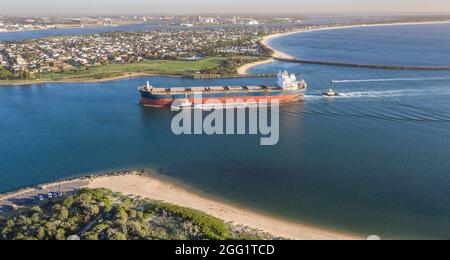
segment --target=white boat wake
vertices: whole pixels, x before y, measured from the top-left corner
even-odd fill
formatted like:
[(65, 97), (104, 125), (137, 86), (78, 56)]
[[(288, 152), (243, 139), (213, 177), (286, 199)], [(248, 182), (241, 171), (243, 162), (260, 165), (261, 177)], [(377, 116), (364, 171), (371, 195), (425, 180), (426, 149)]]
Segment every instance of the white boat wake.
[(345, 98), (390, 98), (394, 97), (413, 96), (420, 95), (424, 92), (423, 91), (417, 90), (389, 90), (385, 91), (369, 91), (347, 92), (340, 92), (338, 97)]
[(332, 83), (355, 83), (374, 82), (386, 82), (405, 81), (420, 81), (439, 80), (450, 80), (450, 77), (423, 77), (421, 78), (395, 78), (375, 79), (371, 79), (351, 80), (332, 80)]

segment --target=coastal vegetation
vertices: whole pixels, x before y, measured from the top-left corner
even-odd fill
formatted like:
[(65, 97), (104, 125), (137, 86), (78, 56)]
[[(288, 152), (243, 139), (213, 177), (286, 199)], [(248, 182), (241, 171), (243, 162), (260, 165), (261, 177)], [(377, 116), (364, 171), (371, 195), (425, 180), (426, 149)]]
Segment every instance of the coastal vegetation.
[(261, 239), (275, 239), (270, 234), (244, 227), (230, 224), (201, 212), (157, 201), (127, 196), (104, 189), (83, 189), (58, 199), (40, 204), (19, 209), (11, 215), (0, 220), (0, 240), (62, 240), (71, 239), (94, 240), (226, 240), (242, 239), (246, 240)]
[(176, 75), (189, 76), (201, 74), (212, 75), (237, 75), (237, 65), (244, 65), (246, 60), (262, 59), (272, 55), (271, 50), (263, 46), (258, 40), (267, 35), (292, 31), (302, 26), (293, 24), (280, 27), (269, 26), (257, 27), (210, 28), (142, 31), (130, 32), (123, 31), (107, 32), (98, 34), (63, 36), (16, 41), (0, 41), (0, 65), (13, 74), (4, 75), (0, 80), (0, 85), (19, 84), (28, 84), (40, 82), (65, 81), (91, 81), (108, 80), (126, 77), (152, 74), (159, 75)]
[(14, 75), (9, 71), (1, 67), (0, 68), (0, 80), (4, 80), (13, 79), (14, 77)]
[(261, 57), (257, 57), (237, 56), (232, 56), (222, 60), (220, 66), (212, 67), (207, 70), (205, 70), (201, 71), (201, 74), (216, 75), (235, 75), (237, 72), (238, 68), (244, 65), (245, 64), (257, 61), (262, 59)]
[(275, 53), (273, 49), (267, 46), (267, 44), (260, 40), (259, 39), (258, 44), (262, 50), (265, 55), (263, 56), (272, 57), (273, 57)]
[(90, 81), (98, 81), (125, 77), (147, 75), (197, 76), (202, 75), (236, 75), (237, 68), (247, 63), (260, 59), (257, 57), (248, 57), (233, 56), (229, 57), (212, 57), (194, 61), (172, 60), (152, 60), (133, 63), (115, 64), (105, 64), (107, 65), (78, 69), (66, 70), (36, 75), (33, 78), (25, 77), (16, 78), (8, 70), (0, 70), (0, 84), (36, 83), (41, 82), (67, 82)]
[(201, 71), (207, 71), (219, 67), (225, 59), (223, 58), (208, 58), (203, 60), (193, 61), (167, 60), (154, 60), (125, 64), (109, 64), (102, 66), (93, 67), (84, 69), (63, 71), (50, 73), (43, 75), (42, 80), (51, 80), (55, 81), (75, 79), (82, 80), (89, 80), (104, 79), (118, 77), (131, 73), (145, 73), (158, 75), (162, 74), (173, 75), (188, 75), (197, 73)]

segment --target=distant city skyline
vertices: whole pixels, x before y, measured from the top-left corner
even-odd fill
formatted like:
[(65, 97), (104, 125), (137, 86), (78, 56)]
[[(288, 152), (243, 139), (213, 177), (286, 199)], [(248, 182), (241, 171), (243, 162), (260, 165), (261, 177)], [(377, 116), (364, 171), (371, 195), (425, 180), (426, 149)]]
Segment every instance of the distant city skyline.
[(164, 0), (91, 0), (17, 0), (1, 3), (0, 15), (144, 15), (167, 14), (268, 14), (309, 14), (313, 13), (332, 14), (440, 14), (450, 13), (450, 4), (449, 0), (365, 0), (281, 0), (275, 1), (261, 0)]

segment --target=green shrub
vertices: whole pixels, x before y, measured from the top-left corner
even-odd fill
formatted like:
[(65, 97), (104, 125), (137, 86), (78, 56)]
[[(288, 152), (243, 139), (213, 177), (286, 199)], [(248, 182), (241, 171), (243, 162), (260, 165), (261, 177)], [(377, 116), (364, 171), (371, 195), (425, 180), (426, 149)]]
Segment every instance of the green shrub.
[(248, 231), (235, 231), (231, 226), (216, 218), (199, 211), (185, 208), (165, 203), (127, 197), (104, 189), (82, 189), (62, 199), (23, 209), (7, 219), (0, 219), (0, 240), (10, 239), (25, 240), (63, 240), (72, 235), (76, 235), (85, 240), (140, 240), (147, 239), (158, 240), (181, 239), (211, 239), (215, 240), (234, 239), (255, 239), (262, 238), (256, 232)]

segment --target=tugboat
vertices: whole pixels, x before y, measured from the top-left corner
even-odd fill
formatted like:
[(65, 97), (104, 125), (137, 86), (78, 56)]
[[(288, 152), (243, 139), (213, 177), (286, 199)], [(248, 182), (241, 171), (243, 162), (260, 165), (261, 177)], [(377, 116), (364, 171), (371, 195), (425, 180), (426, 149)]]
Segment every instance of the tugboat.
[(335, 82), (331, 81), (331, 85), (327, 92), (322, 93), (322, 95), (329, 97), (333, 97), (341, 95), (340, 94), (335, 92), (334, 89), (334, 83)]

